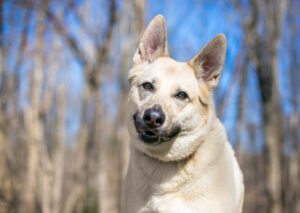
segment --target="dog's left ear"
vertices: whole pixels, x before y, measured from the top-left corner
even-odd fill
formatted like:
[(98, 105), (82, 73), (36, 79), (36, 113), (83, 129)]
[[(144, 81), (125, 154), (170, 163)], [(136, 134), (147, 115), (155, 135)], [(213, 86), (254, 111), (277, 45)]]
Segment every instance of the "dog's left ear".
[(157, 15), (149, 24), (144, 33), (140, 42), (133, 59), (134, 64), (140, 64), (146, 62), (151, 63), (155, 60), (160, 57), (167, 57), (168, 55), (167, 38), (166, 28), (164, 19), (162, 15)]
[(201, 79), (207, 84), (210, 89), (212, 89), (217, 86), (222, 68), (225, 60), (226, 50), (226, 39), (224, 34), (219, 34), (208, 44), (192, 59), (187, 63), (194, 69), (196, 77), (200, 80)]

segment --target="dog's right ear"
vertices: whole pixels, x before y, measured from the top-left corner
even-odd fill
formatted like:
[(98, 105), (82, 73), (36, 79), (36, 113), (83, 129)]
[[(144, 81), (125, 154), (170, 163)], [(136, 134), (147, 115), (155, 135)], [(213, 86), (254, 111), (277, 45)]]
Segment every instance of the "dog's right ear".
[(207, 84), (210, 89), (212, 89), (217, 86), (223, 65), (225, 60), (226, 50), (226, 39), (224, 34), (219, 34), (208, 44), (191, 60), (187, 63), (194, 69), (197, 79), (201, 79)]
[(134, 65), (135, 64), (140, 64), (145, 62), (147, 63), (151, 63), (160, 57), (167, 57), (168, 55), (167, 38), (166, 28), (164, 19), (162, 15), (157, 15), (149, 24), (144, 33), (135, 54), (133, 58)]

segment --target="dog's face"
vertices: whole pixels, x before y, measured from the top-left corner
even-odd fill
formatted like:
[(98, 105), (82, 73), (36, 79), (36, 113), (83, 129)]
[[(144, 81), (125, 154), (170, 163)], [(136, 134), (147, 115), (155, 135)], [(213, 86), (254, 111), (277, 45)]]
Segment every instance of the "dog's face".
[(128, 122), (131, 141), (136, 148), (150, 156), (165, 161), (171, 161), (183, 159), (190, 155), (200, 146), (211, 127), (212, 123), (215, 118), (215, 112), (212, 94), (212, 89), (217, 85), (221, 69), (225, 60), (226, 44), (225, 37), (222, 35), (217, 36), (192, 59), (186, 63), (176, 61), (168, 57), (166, 30), (164, 20), (162, 16), (157, 16), (151, 21), (144, 34), (134, 57), (134, 64), (129, 73), (130, 88), (128, 110), (129, 111)]

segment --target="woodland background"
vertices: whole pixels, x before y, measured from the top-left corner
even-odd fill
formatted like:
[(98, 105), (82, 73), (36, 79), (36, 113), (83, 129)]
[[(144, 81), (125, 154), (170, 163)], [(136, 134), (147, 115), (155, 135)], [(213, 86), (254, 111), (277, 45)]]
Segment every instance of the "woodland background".
[(227, 56), (220, 83), (215, 92), (217, 112), (226, 127), (230, 141), (235, 149), (244, 174), (246, 188), (244, 213), (300, 213), (299, 133), (300, 91), (300, 0), (176, 0), (172, 1), (148, 0), (0, 0), (0, 187), (0, 212), (87, 213), (115, 213), (119, 211), (119, 199), (120, 185), (128, 157), (128, 136), (124, 118), (126, 113), (127, 75), (137, 43), (147, 23), (157, 14), (163, 14), (166, 20), (170, 55), (177, 60), (185, 61), (191, 58), (218, 33), (225, 33), (228, 43)]

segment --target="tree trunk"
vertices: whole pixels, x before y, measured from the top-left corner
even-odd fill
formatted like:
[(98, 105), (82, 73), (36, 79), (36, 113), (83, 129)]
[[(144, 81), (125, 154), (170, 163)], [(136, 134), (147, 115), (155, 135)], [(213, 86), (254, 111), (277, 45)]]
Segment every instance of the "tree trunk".
[(2, 71), (3, 67), (2, 68), (3, 64), (2, 66), (3, 49), (3, 40), (2, 36), (3, 30), (3, 0), (0, 0), (0, 75), (2, 75)]
[(59, 85), (56, 93), (57, 101), (57, 105), (56, 109), (57, 113), (57, 126), (56, 133), (57, 133), (55, 145), (53, 152), (53, 167), (55, 168), (54, 173), (53, 193), (52, 198), (52, 213), (60, 213), (61, 201), (62, 196), (61, 198), (62, 185), (63, 177), (64, 155), (64, 151), (65, 129), (65, 86), (63, 85)]
[[(118, 81), (120, 85), (119, 108), (115, 125), (114, 125), (118, 133), (112, 135), (111, 141), (114, 143), (113, 146), (110, 146), (110, 153), (115, 152), (116, 164), (115, 169), (115, 173), (118, 178), (116, 180), (117, 187), (116, 194), (118, 212), (120, 212), (120, 202), (121, 188), (122, 178), (126, 172), (129, 157), (129, 153), (128, 146), (129, 138), (126, 126), (126, 103), (128, 90), (128, 86), (127, 75), (129, 70), (132, 65), (132, 58), (137, 45), (139, 40), (142, 35), (144, 28), (144, 18), (145, 0), (125, 0), (123, 3), (122, 11), (119, 18), (120, 20), (120, 34), (125, 36), (123, 37), (125, 38), (122, 42), (121, 51), (120, 49), (121, 57), (121, 62), (120, 73)], [(118, 148), (116, 153), (114, 147)]]
[[(271, 213), (282, 213), (283, 208), (282, 191), (282, 167), (281, 163), (283, 154), (282, 150), (283, 144), (283, 122), (280, 105), (280, 98), (278, 88), (277, 69), (279, 40), (281, 36), (282, 25), (285, 9), (286, 0), (270, 1), (271, 0), (264, 1), (254, 0), (250, 2), (250, 8), (244, 9), (251, 12), (249, 18), (250, 19), (245, 19), (244, 28), (246, 38), (246, 42), (249, 47), (249, 51), (248, 55), (250, 61), (254, 62), (256, 69), (260, 90), (262, 106), (263, 122), (263, 129), (266, 154), (265, 153), (266, 171), (266, 188), (269, 201), (268, 205)], [(258, 17), (262, 17), (265, 18), (264, 26), (264, 33), (259, 33), (259, 28), (261, 27), (261, 23)], [(243, 15), (247, 14), (246, 10)]]
[(237, 158), (241, 161), (242, 159), (240, 158), (241, 150), (241, 145), (243, 130), (244, 125), (245, 121), (244, 116), (245, 100), (246, 86), (247, 83), (246, 82), (248, 71), (248, 58), (246, 57), (243, 62), (243, 65), (241, 69), (241, 75), (239, 93), (238, 107), (237, 126), (237, 137), (235, 149), (236, 154)]
[(94, 114), (95, 119), (94, 126), (94, 138), (95, 142), (97, 141), (99, 152), (99, 157), (98, 180), (98, 208), (99, 208), (98, 212), (100, 213), (111, 212), (115, 212), (110, 208), (114, 208), (109, 204), (114, 201), (111, 192), (115, 187), (113, 179), (108, 182), (108, 173), (107, 175), (108, 165), (107, 167), (108, 161), (110, 166), (114, 166), (113, 157), (107, 153), (107, 145), (106, 140), (102, 140), (104, 139), (103, 132), (104, 134), (104, 129), (102, 125), (102, 109), (101, 92), (99, 91), (96, 98)]
[(4, 109), (5, 103), (5, 98), (3, 98), (3, 94), (5, 89), (3, 83), (4, 78), (3, 55), (3, 40), (2, 36), (3, 30), (3, 0), (0, 0), (0, 75), (2, 79), (0, 81), (0, 135), (0, 197), (1, 195), (0, 204), (0, 209), (4, 211), (8, 211), (8, 209), (6, 203), (8, 196), (9, 198), (10, 186), (10, 180), (8, 176), (8, 173), (5, 160), (5, 146), (7, 142), (7, 137), (6, 139), (7, 131), (7, 130), (5, 122), (5, 114)]
[(41, 121), (39, 115), (40, 97), (42, 84), (43, 66), (43, 59), (42, 55), (43, 51), (43, 41), (44, 23), (44, 19), (45, 15), (43, 9), (38, 9), (37, 16), (36, 44), (35, 48), (34, 57), (35, 66), (33, 70), (31, 82), (31, 89), (29, 97), (31, 101), (31, 107), (26, 109), (24, 113), (25, 119), (26, 130), (28, 134), (27, 141), (27, 174), (24, 186), (24, 195), (22, 203), (20, 207), (20, 212), (27, 212), (31, 213), (35, 212), (36, 198), (37, 174), (39, 167), (40, 150), (39, 147), (43, 140), (43, 131)]
[(271, 101), (263, 103), (264, 125), (264, 133), (265, 143), (267, 151), (266, 155), (267, 171), (267, 190), (269, 198), (270, 206), (271, 213), (282, 213), (282, 198), (281, 200), (282, 192), (282, 186), (281, 188), (282, 180), (281, 170), (282, 164), (281, 166), (282, 154), (282, 129), (280, 129), (282, 121), (279, 110), (278, 112), (279, 103), (278, 99), (274, 97), (277, 94), (273, 91), (271, 95), (273, 97)]
[[(282, 164), (281, 164), (283, 157), (283, 120), (280, 105), (280, 97), (278, 89), (278, 82), (277, 71), (279, 41), (281, 36), (283, 17), (284, 17), (286, 2), (285, 0), (280, 0), (276, 3), (268, 2), (266, 30), (267, 36), (266, 46), (258, 48), (260, 52), (257, 56), (263, 58), (263, 51), (268, 51), (269, 59), (265, 59), (266, 61), (259, 62), (261, 66), (257, 69), (262, 99), (263, 108), (264, 136), (267, 154), (266, 158), (267, 168), (267, 191), (269, 196), (270, 212), (273, 213), (283, 213), (282, 186)], [(262, 49), (266, 47), (266, 50)]]
[[(292, 150), (289, 159), (289, 174), (288, 185), (289, 189), (286, 194), (287, 198), (286, 208), (285, 210), (287, 213), (292, 212), (300, 212), (300, 195), (299, 191), (300, 183), (299, 178), (300, 180), (300, 161), (299, 150), (300, 146), (299, 133), (299, 119), (298, 104), (297, 95), (299, 95), (299, 87), (300, 73), (299, 75), (300, 65), (299, 60), (297, 60), (297, 45), (291, 45), (290, 48), (291, 62), (289, 72), (289, 76), (293, 108), (293, 111), (290, 116), (289, 121), (289, 136), (291, 136), (291, 144)], [(296, 0), (290, 0), (288, 10), (289, 21), (290, 39), (290, 44), (295, 44), (297, 41), (297, 23), (298, 9)]]
[(87, 87), (84, 85), (82, 97), (81, 116), (81, 124), (77, 138), (76, 145), (76, 152), (74, 158), (76, 160), (73, 177), (70, 181), (71, 181), (71, 190), (66, 199), (63, 212), (66, 213), (72, 213), (76, 205), (80, 205), (81, 203), (79, 199), (84, 194), (86, 175), (86, 170), (85, 166), (86, 162), (86, 151), (87, 147), (89, 130), (88, 127), (88, 116), (89, 110), (88, 106), (90, 95)]

